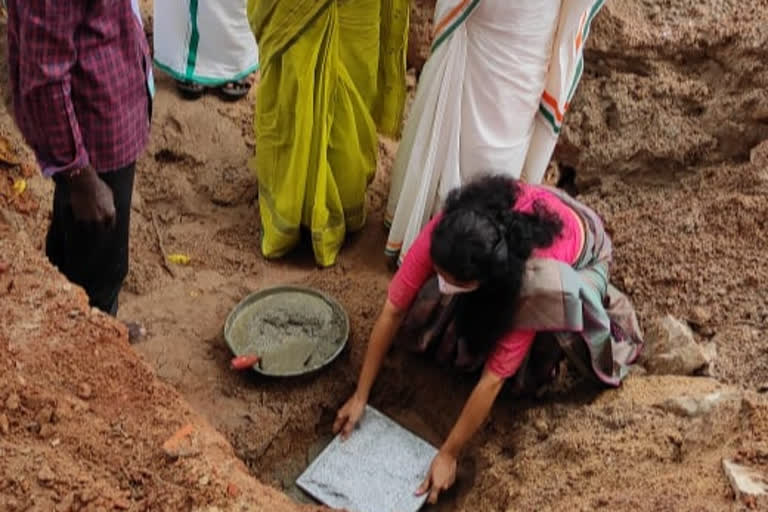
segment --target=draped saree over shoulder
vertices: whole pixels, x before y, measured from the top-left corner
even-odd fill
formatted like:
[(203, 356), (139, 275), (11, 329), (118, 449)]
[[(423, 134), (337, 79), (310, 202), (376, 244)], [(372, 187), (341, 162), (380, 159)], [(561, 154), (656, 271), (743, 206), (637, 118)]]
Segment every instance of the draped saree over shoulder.
[(436, 0), (432, 52), (421, 75), (416, 95), (392, 171), (392, 181), (386, 213), (390, 231), (386, 247), (386, 255), (401, 262), (410, 246), (450, 191), (487, 172), (502, 173), (535, 184), (540, 183), (553, 153), (568, 108), (582, 74), (584, 45), (593, 20), (603, 5), (603, 0)]

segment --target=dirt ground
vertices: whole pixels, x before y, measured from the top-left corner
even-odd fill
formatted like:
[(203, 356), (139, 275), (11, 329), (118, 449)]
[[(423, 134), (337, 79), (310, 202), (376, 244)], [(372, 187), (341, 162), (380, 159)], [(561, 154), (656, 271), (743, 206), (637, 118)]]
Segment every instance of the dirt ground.
[[(382, 219), (395, 143), (381, 140), (379, 171), (369, 193), (370, 223), (363, 232), (350, 238), (334, 268), (317, 270), (308, 247), (302, 247), (281, 262), (267, 262), (260, 256), (257, 187), (246, 163), (254, 150), (251, 130), (253, 99), (230, 105), (211, 95), (193, 103), (179, 99), (170, 80), (160, 74), (150, 144), (138, 167), (132, 230), (131, 266), (119, 317), (144, 323), (149, 336), (131, 348), (122, 329), (85, 307), (84, 297), (44, 263), (41, 251), (50, 208), (51, 184), (40, 178), (6, 108), (0, 106), (0, 133), (21, 165), (0, 165), (0, 261), (12, 264), (0, 277), (0, 510), (110, 510), (207, 510), (289, 510), (294, 507), (275, 488), (306, 502), (292, 482), (329, 435), (334, 412), (353, 389), (369, 333), (391, 276), (382, 253), (386, 237)], [(579, 196), (603, 215), (615, 245), (614, 281), (631, 295), (644, 322), (667, 313), (692, 322), (698, 341), (714, 340), (718, 349), (714, 378), (632, 375), (621, 389), (599, 394), (579, 386), (550, 390), (538, 400), (523, 402), (502, 395), (490, 420), (468, 448), (457, 486), (434, 511), (558, 510), (739, 510), (720, 465), (723, 457), (737, 457), (768, 466), (768, 400), (757, 391), (768, 384), (768, 266), (765, 255), (768, 226), (768, 82), (768, 7), (763, 1), (673, 0), (664, 3), (612, 0), (598, 16), (587, 49), (587, 67), (555, 156), (561, 171), (573, 171)], [(348, 350), (326, 371), (292, 382), (231, 373), (221, 327), (230, 309), (249, 292), (281, 283), (302, 283), (334, 295), (348, 310), (353, 330)], [(386, 363), (371, 403), (438, 446), (450, 429), (474, 382), (397, 351)], [(665, 401), (685, 395), (702, 396), (717, 390), (735, 396), (701, 418), (680, 417), (660, 407)], [(411, 63), (417, 66), (426, 55), (430, 1), (414, 2)], [(186, 423), (195, 425), (193, 454), (173, 461), (163, 452), (163, 442)], [(164, 269), (158, 238), (167, 252), (189, 254), (192, 264)], [(29, 188), (19, 196), (11, 188), (14, 179), (26, 175)], [(150, 28), (151, 2), (142, 4)], [(0, 40), (4, 41), (5, 20), (0, 18)]]

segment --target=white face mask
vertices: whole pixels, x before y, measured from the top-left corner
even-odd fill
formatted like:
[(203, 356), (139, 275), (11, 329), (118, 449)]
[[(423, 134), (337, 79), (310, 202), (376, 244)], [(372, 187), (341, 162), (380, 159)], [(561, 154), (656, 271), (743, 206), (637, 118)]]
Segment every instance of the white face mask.
[(438, 286), (441, 293), (445, 295), (453, 295), (474, 292), (478, 287), (477, 285), (470, 287), (465, 288), (453, 285), (449, 283), (438, 273)]

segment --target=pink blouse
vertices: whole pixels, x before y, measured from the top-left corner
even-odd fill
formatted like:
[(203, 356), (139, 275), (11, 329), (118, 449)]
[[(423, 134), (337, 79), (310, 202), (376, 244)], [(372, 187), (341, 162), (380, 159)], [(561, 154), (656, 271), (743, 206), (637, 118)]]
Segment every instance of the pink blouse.
[[(519, 183), (520, 193), (514, 210), (529, 213), (533, 211), (535, 202), (540, 202), (551, 212), (559, 217), (563, 225), (563, 229), (550, 247), (534, 250), (533, 257), (553, 259), (573, 265), (579, 258), (584, 241), (584, 234), (581, 221), (575, 212), (554, 195), (545, 189), (537, 186)], [(408, 252), (400, 268), (395, 275), (389, 287), (388, 298), (400, 310), (405, 311), (409, 309), (423, 286), (435, 273), (430, 254), (432, 233), (442, 216), (438, 213), (424, 228)], [(487, 370), (502, 378), (507, 378), (515, 374), (521, 365), (533, 342), (536, 332), (525, 330), (513, 330), (501, 338), (489, 355), (486, 365)]]

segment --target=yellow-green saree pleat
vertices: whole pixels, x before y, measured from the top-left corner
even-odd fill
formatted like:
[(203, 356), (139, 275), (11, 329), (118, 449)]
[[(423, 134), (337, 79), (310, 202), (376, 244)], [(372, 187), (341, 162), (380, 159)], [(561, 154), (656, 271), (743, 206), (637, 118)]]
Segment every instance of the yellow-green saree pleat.
[(249, 0), (249, 19), (260, 46), (262, 65), (255, 118), (256, 154), (252, 162), (259, 181), (259, 202), (262, 224), (262, 251), (267, 258), (280, 257), (293, 248), (299, 240), (301, 225), (310, 228), (316, 261), (325, 267), (333, 264), (347, 232), (360, 230), (366, 222), (365, 191), (375, 172), (378, 147), (376, 130), (395, 136), (399, 130), (405, 98), (404, 78), (408, 7), (408, 0)]

